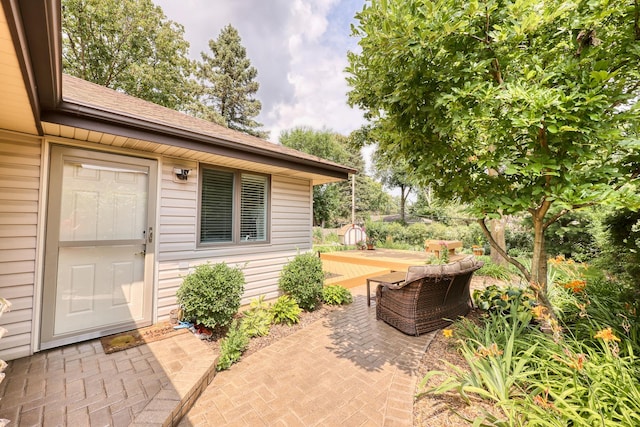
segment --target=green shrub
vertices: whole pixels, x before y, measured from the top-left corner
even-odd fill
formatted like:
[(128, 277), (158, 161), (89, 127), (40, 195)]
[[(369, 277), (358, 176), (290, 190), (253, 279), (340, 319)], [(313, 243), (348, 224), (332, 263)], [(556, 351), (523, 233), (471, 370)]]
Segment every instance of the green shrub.
[(178, 304), (183, 308), (184, 318), (210, 328), (228, 325), (238, 311), (242, 294), (244, 289), (245, 280), (242, 271), (238, 268), (232, 268), (223, 263), (212, 265), (208, 263), (196, 267), (194, 271), (186, 276), (177, 292)]
[(525, 255), (530, 256), (533, 248), (533, 237), (532, 228), (526, 227), (519, 223), (514, 223), (505, 228), (505, 239), (507, 248), (509, 254)]
[(402, 224), (398, 222), (388, 223), (384, 224), (385, 228), (385, 232), (388, 237), (394, 242), (400, 242), (405, 243), (407, 242), (406, 233), (407, 228)]
[(324, 242), (323, 235), (323, 229), (320, 227), (313, 227), (312, 236), (314, 245), (315, 244), (319, 244)]
[(311, 311), (317, 306), (320, 301), (324, 280), (324, 273), (322, 269), (322, 263), (319, 257), (312, 253), (307, 253), (298, 255), (283, 268), (279, 282), (279, 287), (293, 298), (303, 310)]
[(243, 312), (243, 316), (241, 320), (241, 328), (246, 334), (250, 338), (258, 336), (264, 336), (268, 334), (272, 320), (271, 313), (268, 306), (264, 301), (264, 296), (260, 296), (259, 298), (251, 301), (250, 308)]
[(515, 306), (517, 310), (529, 312), (536, 304), (535, 294), (529, 289), (522, 289), (515, 287), (499, 287), (495, 285), (491, 285), (482, 290), (476, 289), (473, 293), (473, 299), (475, 306), (482, 310), (503, 313), (509, 313)]
[(425, 242), (428, 238), (428, 230), (426, 225), (422, 223), (415, 223), (417, 224), (412, 224), (406, 228), (405, 233), (406, 244), (407, 243), (413, 246), (416, 246), (420, 248), (424, 248)]
[(302, 311), (294, 299), (287, 295), (281, 295), (270, 308), (273, 323), (278, 324), (285, 324), (289, 325), (298, 323), (300, 319), (300, 315)]
[(353, 302), (353, 297), (350, 291), (344, 287), (340, 285), (330, 285), (323, 288), (322, 293), (322, 298), (325, 303), (331, 305), (338, 305), (349, 304)]
[(240, 326), (237, 320), (234, 320), (231, 325), (225, 338), (220, 341), (220, 354), (217, 366), (218, 370), (224, 370), (229, 368), (234, 363), (239, 360), (242, 354), (248, 346), (250, 338)]

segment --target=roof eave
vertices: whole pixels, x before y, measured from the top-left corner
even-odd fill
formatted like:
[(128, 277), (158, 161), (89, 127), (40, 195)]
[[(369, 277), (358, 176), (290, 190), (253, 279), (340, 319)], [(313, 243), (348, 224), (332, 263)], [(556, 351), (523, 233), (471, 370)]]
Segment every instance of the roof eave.
[(356, 169), (334, 164), (303, 158), (295, 157), (289, 154), (238, 143), (215, 137), (146, 120), (139, 118), (101, 109), (71, 101), (61, 101), (56, 108), (43, 111), (41, 115), (43, 121), (101, 132), (176, 146), (183, 148), (264, 164), (268, 164), (319, 175), (324, 175), (334, 179), (343, 180), (348, 179), (349, 175), (357, 173)]

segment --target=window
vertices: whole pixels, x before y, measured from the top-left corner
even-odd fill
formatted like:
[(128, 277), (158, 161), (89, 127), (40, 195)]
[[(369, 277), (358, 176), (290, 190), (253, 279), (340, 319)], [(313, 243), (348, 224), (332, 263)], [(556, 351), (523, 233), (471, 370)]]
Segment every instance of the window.
[(269, 180), (267, 176), (236, 171), (208, 168), (202, 168), (201, 179), (202, 188), (200, 218), (200, 243), (225, 243), (264, 242), (268, 240), (268, 202)]

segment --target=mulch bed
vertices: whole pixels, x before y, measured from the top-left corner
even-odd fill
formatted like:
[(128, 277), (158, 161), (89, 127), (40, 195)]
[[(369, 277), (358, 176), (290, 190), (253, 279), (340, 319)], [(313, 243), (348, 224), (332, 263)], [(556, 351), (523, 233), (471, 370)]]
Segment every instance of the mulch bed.
[[(292, 334), (316, 321), (321, 319), (334, 310), (342, 308), (340, 306), (320, 305), (317, 309), (311, 312), (302, 312), (299, 323), (292, 325), (272, 325), (267, 336), (259, 337), (255, 337), (250, 340), (249, 346), (242, 356), (243, 359), (256, 352), (287, 336)], [(219, 328), (214, 330), (211, 340), (204, 340), (215, 353), (219, 354), (219, 340), (226, 335), (227, 328)]]
[[(473, 399), (470, 405), (460, 398), (457, 392), (453, 391), (441, 395), (429, 394), (424, 394), (414, 401), (414, 426), (453, 427), (468, 425), (462, 418), (472, 420), (477, 416), (487, 412), (495, 414), (495, 409), (489, 402), (478, 399)], [(456, 349), (455, 340), (451, 338), (446, 338), (441, 331), (437, 331), (434, 338), (421, 360), (418, 370), (418, 383), (416, 389), (416, 394), (425, 391), (419, 388), (419, 384), (422, 378), (430, 371), (434, 370), (454, 374), (454, 370), (448, 363), (464, 370), (468, 370), (468, 366), (465, 360)], [(432, 387), (440, 384), (444, 379), (436, 377), (431, 379), (427, 387)], [(466, 318), (476, 321), (480, 314), (473, 309)]]

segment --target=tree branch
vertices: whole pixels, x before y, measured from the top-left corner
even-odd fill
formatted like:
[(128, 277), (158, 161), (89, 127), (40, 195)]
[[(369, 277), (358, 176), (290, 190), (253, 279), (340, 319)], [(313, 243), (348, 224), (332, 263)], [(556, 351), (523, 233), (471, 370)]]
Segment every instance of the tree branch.
[(546, 230), (549, 226), (555, 222), (560, 218), (570, 212), (587, 207), (598, 205), (602, 201), (595, 201), (591, 202), (571, 205), (571, 208), (563, 209), (559, 212), (551, 217), (543, 224), (543, 228)]
[(634, 18), (635, 39), (640, 41), (640, 3), (638, 0), (634, 0), (635, 11)]
[(491, 234), (485, 222), (485, 218), (481, 218), (476, 220), (480, 225), (482, 229), (485, 236), (488, 240), (492, 249), (495, 250), (502, 256), (510, 263), (516, 267), (523, 275), (528, 282), (532, 281), (531, 280), (531, 275), (524, 265), (514, 258), (508, 255), (507, 252), (500, 247)]

